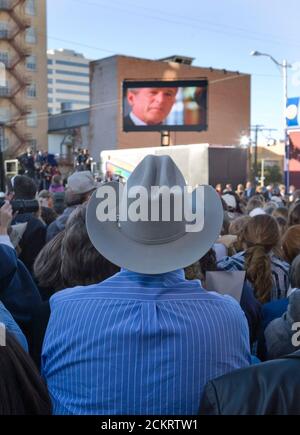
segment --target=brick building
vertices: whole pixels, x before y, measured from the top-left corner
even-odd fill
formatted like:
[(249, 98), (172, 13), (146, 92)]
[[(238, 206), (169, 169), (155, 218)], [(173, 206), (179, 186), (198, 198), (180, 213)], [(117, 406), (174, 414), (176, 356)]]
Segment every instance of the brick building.
[(91, 102), (90, 121), (90, 151), (93, 157), (98, 160), (101, 150), (140, 147), (159, 146), (161, 142), (160, 132), (133, 133), (135, 132), (125, 133), (122, 128), (122, 84), (125, 79), (138, 80), (147, 80), (162, 79), (173, 80), (207, 78), (209, 82), (208, 97), (208, 130), (200, 132), (171, 132), (171, 145), (198, 143), (207, 143), (217, 145), (239, 145), (242, 132), (250, 128), (250, 86), (251, 78), (248, 74), (211, 68), (204, 68), (191, 65), (192, 59), (179, 56), (175, 56), (157, 61), (117, 55), (91, 62), (90, 69)]

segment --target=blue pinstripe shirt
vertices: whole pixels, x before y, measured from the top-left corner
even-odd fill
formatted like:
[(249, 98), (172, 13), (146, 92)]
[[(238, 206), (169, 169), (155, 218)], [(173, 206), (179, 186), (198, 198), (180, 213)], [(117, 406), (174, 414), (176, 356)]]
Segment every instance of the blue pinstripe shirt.
[(180, 414), (197, 414), (203, 388), (207, 381), (235, 369), (249, 365), (250, 359), (248, 329), (246, 320), (240, 307), (232, 298), (205, 291), (197, 280), (186, 281), (182, 270), (154, 276), (138, 274), (124, 270), (100, 284), (69, 289), (56, 293), (51, 299), (51, 314), (43, 346), (42, 368), (53, 402), (55, 414)]

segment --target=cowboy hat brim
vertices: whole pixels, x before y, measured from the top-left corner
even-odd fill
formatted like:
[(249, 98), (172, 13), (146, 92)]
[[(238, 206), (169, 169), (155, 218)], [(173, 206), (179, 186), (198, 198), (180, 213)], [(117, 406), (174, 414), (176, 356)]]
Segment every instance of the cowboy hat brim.
[[(108, 221), (100, 222), (96, 217), (96, 210), (101, 200), (96, 196), (97, 192), (92, 195), (88, 204), (86, 218), (87, 231), (90, 239), (94, 246), (103, 256), (116, 265), (134, 272), (146, 274), (159, 274), (169, 272), (189, 266), (204, 256), (214, 244), (220, 233), (223, 222), (223, 210), (221, 202), (217, 193), (211, 186), (202, 186), (204, 189), (204, 226), (202, 230), (198, 232), (188, 232), (178, 239), (168, 243), (154, 244), (146, 244), (140, 243), (126, 236), (120, 229), (117, 222)], [(105, 183), (117, 189), (117, 183)]]

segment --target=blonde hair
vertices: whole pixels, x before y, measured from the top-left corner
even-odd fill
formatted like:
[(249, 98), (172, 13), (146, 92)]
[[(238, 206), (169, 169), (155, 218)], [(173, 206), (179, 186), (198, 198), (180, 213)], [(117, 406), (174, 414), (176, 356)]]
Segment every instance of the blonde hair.
[(252, 283), (256, 297), (262, 303), (270, 302), (273, 283), (271, 265), (271, 260), (269, 256), (270, 251), (278, 245), (280, 240), (280, 233), (278, 223), (272, 216), (266, 215), (258, 215), (251, 219), (244, 228), (242, 237), (247, 247), (245, 254), (245, 267), (247, 279)]

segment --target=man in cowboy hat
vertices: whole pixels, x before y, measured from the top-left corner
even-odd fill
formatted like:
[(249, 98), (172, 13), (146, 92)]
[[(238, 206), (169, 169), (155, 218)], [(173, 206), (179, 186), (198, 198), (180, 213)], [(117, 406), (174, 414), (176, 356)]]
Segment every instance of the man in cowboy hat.
[(56, 293), (51, 299), (51, 314), (43, 346), (42, 370), (52, 397), (54, 414), (194, 414), (198, 412), (202, 391), (207, 381), (232, 370), (247, 366), (250, 361), (248, 329), (245, 317), (237, 302), (229, 297), (205, 291), (198, 280), (186, 281), (182, 269), (200, 259), (211, 247), (219, 235), (223, 217), (222, 206), (216, 191), (209, 186), (201, 186), (189, 193), (181, 172), (169, 156), (147, 156), (136, 168), (128, 180), (126, 187), (114, 182), (104, 184), (91, 197), (87, 211), (87, 227), (90, 239), (98, 251), (112, 262), (122, 267), (121, 272), (100, 284), (73, 288)]

